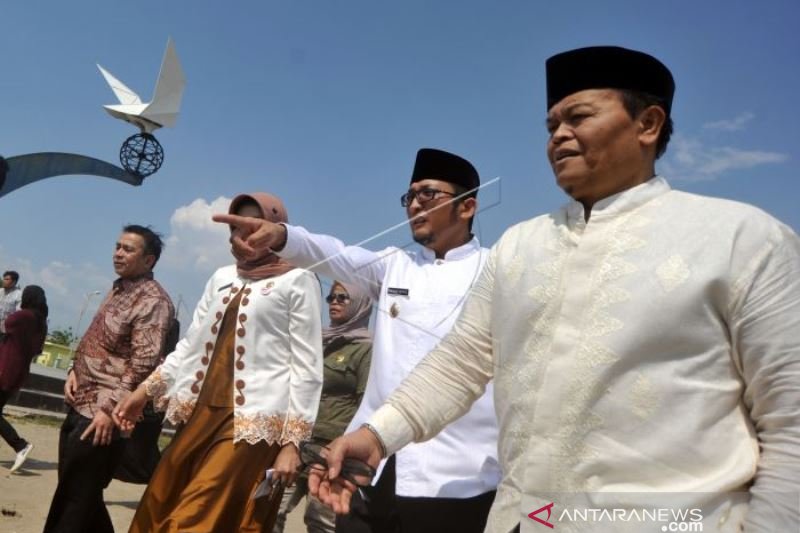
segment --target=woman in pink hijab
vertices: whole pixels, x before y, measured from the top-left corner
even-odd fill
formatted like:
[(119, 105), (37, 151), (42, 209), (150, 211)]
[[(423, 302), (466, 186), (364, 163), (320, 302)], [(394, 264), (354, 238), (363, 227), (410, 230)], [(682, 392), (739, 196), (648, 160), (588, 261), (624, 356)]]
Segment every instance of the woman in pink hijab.
[[(257, 258), (236, 257), (236, 264), (221, 268), (209, 280), (185, 337), (165, 360), (114, 413), (122, 430), (131, 431), (147, 400), (152, 399), (157, 409), (166, 410), (166, 419), (182, 427), (162, 457), (135, 514), (129, 532), (192, 531), (228, 533), (234, 531), (263, 531), (274, 501), (264, 498), (252, 499), (256, 486), (263, 480), (268, 467), (286, 485), (293, 481), (300, 463), (298, 449), (301, 442), (310, 439), (322, 385), (322, 356), (320, 314), (321, 301), (319, 284), (313, 273), (293, 267), (269, 252)], [(286, 223), (286, 211), (279, 198), (263, 193), (237, 195), (231, 203), (230, 213)]]

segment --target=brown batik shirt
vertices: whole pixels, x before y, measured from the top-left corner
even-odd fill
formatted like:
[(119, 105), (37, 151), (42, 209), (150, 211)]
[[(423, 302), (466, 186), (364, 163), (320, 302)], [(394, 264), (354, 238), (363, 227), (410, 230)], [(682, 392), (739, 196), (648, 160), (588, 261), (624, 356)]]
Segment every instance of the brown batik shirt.
[(110, 416), (117, 403), (121, 401), (145, 379), (159, 363), (174, 313), (174, 307), (167, 293), (153, 278), (152, 272), (134, 279), (117, 279), (98, 310), (76, 350), (74, 364), (78, 385), (73, 407), (82, 415), (91, 419), (99, 408)]

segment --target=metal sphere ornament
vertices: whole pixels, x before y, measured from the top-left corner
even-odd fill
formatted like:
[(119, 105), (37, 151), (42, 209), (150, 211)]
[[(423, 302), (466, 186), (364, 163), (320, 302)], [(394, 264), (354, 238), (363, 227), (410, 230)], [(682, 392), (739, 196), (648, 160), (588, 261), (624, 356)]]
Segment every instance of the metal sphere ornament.
[(153, 135), (149, 133), (139, 133), (129, 137), (122, 145), (120, 152), (120, 162), (123, 168), (129, 172), (142, 177), (146, 177), (151, 175), (158, 171), (163, 162), (164, 156), (164, 151), (161, 145)]

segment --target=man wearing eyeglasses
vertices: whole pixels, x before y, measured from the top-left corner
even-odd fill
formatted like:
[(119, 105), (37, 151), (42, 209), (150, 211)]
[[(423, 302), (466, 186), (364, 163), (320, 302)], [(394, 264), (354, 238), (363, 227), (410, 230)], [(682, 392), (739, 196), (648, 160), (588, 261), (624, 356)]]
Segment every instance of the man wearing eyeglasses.
[[(478, 277), (488, 253), (471, 233), (472, 220), (476, 212), (479, 177), (473, 165), (463, 158), (441, 150), (426, 148), (419, 150), (408, 191), (399, 199), (408, 216), (413, 238), (422, 247), (408, 250), (393, 247), (377, 252), (345, 245), (333, 237), (311, 233), (303, 228), (226, 215), (215, 215), (215, 221), (236, 225), (251, 232), (246, 241), (234, 237), (232, 245), (243, 253), (254, 253), (255, 249), (270, 248), (293, 264), (363, 287), (377, 304), (378, 312), (375, 326), (372, 364), (364, 398), (348, 429), (358, 428), (449, 330), (458, 315), (467, 292)], [(467, 414), (430, 441), (405, 447), (383, 464), (376, 485), (363, 491), (368, 500), (354, 503), (354, 512), (337, 522), (337, 530), (350, 533), (439, 532), (443, 531), (482, 532), (500, 475), (497, 457), (497, 429), (491, 390), (486, 391)]]

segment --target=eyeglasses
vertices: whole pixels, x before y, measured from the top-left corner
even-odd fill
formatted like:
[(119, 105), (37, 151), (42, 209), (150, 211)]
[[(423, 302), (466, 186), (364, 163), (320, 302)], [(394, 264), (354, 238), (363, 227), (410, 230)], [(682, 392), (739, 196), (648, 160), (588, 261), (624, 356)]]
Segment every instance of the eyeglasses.
[(456, 194), (452, 192), (439, 190), (432, 188), (424, 188), (417, 191), (410, 190), (400, 197), (401, 207), (408, 207), (413, 201), (415, 197), (421, 205), (423, 205), (435, 199), (439, 194), (444, 194), (452, 196), (456, 196)]
[(344, 293), (332, 293), (327, 296), (325, 300), (329, 305), (335, 301), (340, 304), (344, 304), (350, 301), (349, 295)]
[[(339, 476), (359, 487), (366, 487), (370, 485), (372, 480), (376, 473), (375, 469), (366, 463), (360, 460), (352, 458), (343, 458), (341, 469)], [(300, 455), (301, 465), (298, 470), (303, 470), (307, 469), (316, 471), (324, 474), (328, 469), (328, 464), (324, 455), (330, 450), (322, 445), (307, 442), (303, 442), (300, 446)]]

